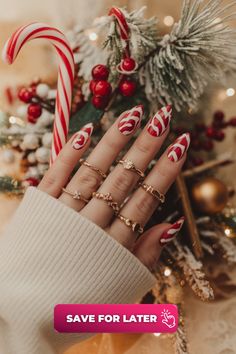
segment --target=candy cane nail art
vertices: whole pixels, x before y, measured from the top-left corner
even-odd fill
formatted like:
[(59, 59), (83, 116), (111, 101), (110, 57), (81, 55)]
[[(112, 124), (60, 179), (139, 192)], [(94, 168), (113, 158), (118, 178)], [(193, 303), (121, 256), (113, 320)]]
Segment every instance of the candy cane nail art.
[(79, 150), (84, 147), (89, 138), (92, 134), (93, 130), (93, 125), (92, 123), (88, 123), (82, 128), (81, 129), (76, 135), (72, 142), (72, 145), (74, 149)]
[(173, 224), (168, 230), (163, 233), (160, 239), (160, 244), (163, 246), (170, 242), (175, 238), (182, 227), (185, 220), (184, 216), (183, 218), (182, 216), (178, 221)]
[(184, 153), (188, 150), (190, 143), (190, 135), (189, 133), (185, 133), (178, 138), (176, 140), (170, 147), (167, 155), (169, 159), (173, 162), (177, 162), (183, 157)]
[(137, 105), (139, 106), (136, 106), (130, 110), (126, 111), (125, 112), (121, 114), (120, 119), (118, 126), (120, 132), (124, 135), (129, 135), (133, 133), (139, 125), (143, 115), (143, 106), (141, 105)]
[(172, 115), (172, 109), (171, 105), (167, 105), (159, 110), (153, 117), (150, 121), (150, 122), (147, 129), (148, 129), (149, 134), (153, 136), (153, 137), (157, 137), (163, 135), (169, 125)]

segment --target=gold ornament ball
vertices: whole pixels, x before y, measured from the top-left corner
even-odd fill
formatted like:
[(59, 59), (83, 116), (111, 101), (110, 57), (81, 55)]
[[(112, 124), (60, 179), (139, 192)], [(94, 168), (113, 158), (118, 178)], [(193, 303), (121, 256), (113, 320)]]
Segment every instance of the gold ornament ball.
[(195, 206), (198, 211), (203, 213), (210, 214), (215, 214), (221, 212), (225, 207), (228, 201), (228, 191), (226, 185), (222, 182), (216, 178), (212, 177), (208, 177), (195, 184), (192, 188), (192, 198)]

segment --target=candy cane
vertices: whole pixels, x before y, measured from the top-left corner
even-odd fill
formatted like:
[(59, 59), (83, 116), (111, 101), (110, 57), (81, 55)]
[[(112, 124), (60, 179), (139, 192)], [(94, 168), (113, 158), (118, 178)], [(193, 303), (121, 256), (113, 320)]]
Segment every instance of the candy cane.
[(73, 53), (67, 40), (63, 33), (57, 29), (42, 23), (33, 23), (28, 25), (21, 27), (9, 38), (4, 47), (3, 52), (3, 60), (9, 64), (13, 63), (24, 44), (33, 39), (44, 38), (48, 40), (56, 49), (59, 59), (59, 67), (57, 91), (55, 113), (55, 118), (53, 130), (53, 138), (50, 163), (54, 163), (55, 159), (66, 142), (69, 128), (69, 123), (74, 77), (74, 60)]
[(109, 16), (114, 16), (118, 23), (120, 34), (121, 38), (125, 41), (126, 41), (126, 56), (129, 56), (130, 52), (129, 45), (129, 37), (130, 31), (129, 26), (123, 13), (120, 9), (116, 7), (112, 7), (110, 11), (109, 12)]

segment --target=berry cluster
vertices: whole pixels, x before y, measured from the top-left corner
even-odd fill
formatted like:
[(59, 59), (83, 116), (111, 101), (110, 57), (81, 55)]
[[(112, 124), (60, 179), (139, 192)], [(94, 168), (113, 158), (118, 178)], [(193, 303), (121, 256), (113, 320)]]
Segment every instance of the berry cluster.
[(111, 84), (107, 81), (109, 74), (109, 70), (106, 65), (98, 64), (92, 70), (92, 75), (93, 79), (90, 82), (90, 90), (93, 95), (92, 100), (92, 104), (98, 109), (103, 109), (107, 106), (112, 90)]
[(128, 75), (130, 75), (134, 73), (137, 68), (137, 64), (134, 59), (130, 57), (125, 57), (127, 58), (122, 59), (121, 63), (118, 66), (118, 70), (123, 76), (121, 81), (119, 85), (119, 90), (122, 95), (126, 97), (130, 97), (133, 96), (136, 90), (136, 82), (129, 77)]
[[(208, 152), (213, 151), (215, 142), (222, 142), (225, 138), (225, 134), (224, 129), (228, 127), (236, 127), (236, 117), (231, 118), (230, 120), (226, 121), (224, 112), (220, 111), (216, 111), (213, 116), (212, 122), (208, 125), (201, 123), (196, 123), (194, 127), (190, 132), (191, 136), (191, 141), (190, 150), (197, 152), (203, 151)], [(190, 160), (192, 164), (196, 166), (201, 165), (204, 161), (200, 156), (194, 156), (190, 152)], [(176, 135), (186, 131), (186, 127), (178, 127), (174, 129)]]
[(53, 106), (47, 99), (49, 91), (50, 90), (48, 85), (43, 83), (37, 82), (33, 82), (28, 88), (24, 87), (20, 88), (18, 92), (18, 98), (23, 102), (27, 104), (28, 104), (27, 113), (27, 119), (30, 123), (35, 124), (42, 113), (42, 109), (45, 108), (52, 112), (53, 112), (54, 108)]

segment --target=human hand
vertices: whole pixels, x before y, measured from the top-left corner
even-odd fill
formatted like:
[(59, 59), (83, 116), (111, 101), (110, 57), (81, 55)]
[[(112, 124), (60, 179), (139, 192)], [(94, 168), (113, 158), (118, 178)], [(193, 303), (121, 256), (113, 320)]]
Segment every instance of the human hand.
[[(69, 178), (76, 164), (82, 157), (89, 146), (93, 128), (92, 124), (88, 124), (72, 137), (61, 151), (55, 162), (47, 172), (38, 187), (41, 190), (56, 198), (102, 228), (113, 238), (127, 248), (148, 268), (152, 269), (158, 260), (162, 247), (167, 243), (171, 241), (183, 225), (184, 219), (182, 218), (172, 225), (168, 224), (159, 224), (148, 230), (137, 240), (137, 231), (141, 231), (160, 202), (161, 196), (165, 194), (180, 172), (186, 158), (186, 153), (191, 139), (188, 133), (182, 135), (165, 151), (151, 171), (143, 180), (143, 185), (134, 190), (142, 174), (159, 151), (168, 134), (172, 110), (170, 106), (164, 107), (149, 121), (122, 160), (128, 160), (132, 162), (136, 170), (128, 169), (130, 163), (118, 163), (114, 169), (104, 178), (113, 163), (139, 127), (143, 112), (142, 106), (137, 106), (120, 116), (106, 133), (88, 157), (86, 161), (89, 165), (82, 164), (70, 181)], [(115, 213), (120, 205), (122, 209)], [(124, 203), (128, 195), (129, 199)], [(99, 194), (93, 195), (94, 191)], [(158, 191), (157, 196), (154, 191)], [(76, 190), (79, 194), (75, 195)]]

